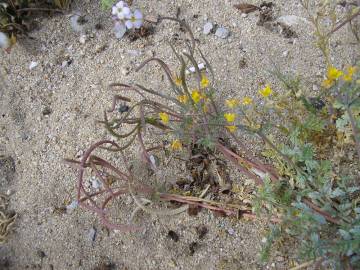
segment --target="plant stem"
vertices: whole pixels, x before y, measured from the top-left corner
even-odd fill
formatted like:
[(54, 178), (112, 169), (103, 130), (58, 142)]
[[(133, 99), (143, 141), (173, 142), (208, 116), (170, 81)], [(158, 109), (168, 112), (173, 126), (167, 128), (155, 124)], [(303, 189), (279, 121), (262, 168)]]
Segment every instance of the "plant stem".
[(319, 259), (315, 259), (301, 264), (295, 267), (289, 269), (292, 270), (299, 270), (305, 268), (314, 264), (323, 260), (323, 258), (317, 258)]
[(327, 34), (327, 37), (330, 37), (333, 33), (337, 31), (349, 22), (353, 20), (355, 18), (360, 15), (360, 10), (354, 14), (347, 19), (341, 23)]
[(360, 133), (358, 127), (357, 129), (356, 121), (353, 115), (350, 107), (348, 105), (346, 110), (349, 116), (350, 121), (352, 128), (355, 142), (356, 148), (358, 155), (359, 161), (360, 159)]

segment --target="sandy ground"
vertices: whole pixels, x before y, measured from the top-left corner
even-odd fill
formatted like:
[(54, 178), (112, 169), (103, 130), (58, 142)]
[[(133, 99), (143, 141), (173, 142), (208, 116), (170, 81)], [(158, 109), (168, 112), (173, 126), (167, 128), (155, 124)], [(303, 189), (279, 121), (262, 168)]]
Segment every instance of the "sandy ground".
[[(261, 264), (258, 257), (264, 226), (260, 223), (218, 218), (203, 210), (196, 218), (183, 214), (170, 218), (160, 218), (143, 215), (147, 231), (137, 234), (108, 233), (91, 213), (76, 208), (72, 213), (59, 214), (54, 210), (74, 200), (76, 192), (76, 172), (61, 162), (64, 157), (75, 158), (96, 140), (109, 138), (103, 127), (94, 121), (102, 118), (104, 108), (111, 106), (112, 94), (105, 86), (110, 82), (139, 82), (165, 91), (158, 66), (150, 66), (141, 73), (134, 72), (135, 67), (148, 57), (155, 55), (170, 63), (177, 64), (165, 40), (169, 39), (180, 45), (173, 33), (180, 33), (177, 24), (165, 22), (155, 27), (155, 33), (148, 38), (130, 42), (127, 38), (117, 41), (111, 32), (112, 22), (108, 14), (100, 10), (98, 1), (84, 1), (73, 8), (87, 16), (88, 38), (84, 44), (79, 42), (79, 34), (71, 30), (68, 16), (56, 16), (39, 20), (39, 28), (29, 34), (35, 39), (18, 43), (13, 49), (11, 54), (0, 52), (1, 71), (6, 81), (0, 85), (0, 154), (14, 158), (16, 169), (15, 175), (1, 184), (2, 191), (12, 193), (10, 208), (18, 213), (18, 218), (7, 243), (0, 247), (0, 263), (8, 261), (10, 269), (92, 269), (104, 262), (114, 263), (116, 269), (287, 269), (287, 258), (275, 256), (273, 261), (266, 265)], [(277, 80), (268, 74), (276, 64), (283, 72), (296, 74), (305, 78), (304, 89), (313, 91), (323, 75), (324, 67), (320, 51), (314, 47), (311, 24), (304, 22), (292, 26), (299, 38), (287, 39), (256, 24), (258, 19), (255, 13), (244, 17), (232, 6), (239, 1), (193, 0), (165, 1), (134, 1), (134, 5), (151, 14), (174, 16), (179, 6), (183, 17), (193, 29), (201, 47), (216, 72), (219, 98), (255, 96), (261, 84), (271, 83), (274, 89), (280, 89)], [(333, 58), (338, 66), (354, 63), (359, 57), (359, 49), (346, 28), (337, 33), (333, 48)], [(278, 15), (295, 15), (305, 18), (306, 14), (297, 1), (275, 1)], [(228, 38), (221, 39), (212, 34), (204, 35), (201, 28), (208, 21), (223, 26), (232, 32)], [(196, 226), (205, 225), (209, 231), (203, 239), (197, 239)], [(179, 236), (179, 241), (175, 242), (167, 237), (168, 230), (174, 230)], [(89, 233), (93, 227), (98, 231), (94, 242), (90, 239)], [(192, 242), (198, 243), (193, 255), (188, 249)], [(30, 71), (29, 66), (33, 60), (39, 65)], [(102, 23), (102, 30), (93, 29), (96, 23)], [(71, 58), (71, 65), (62, 67), (62, 63)], [(134, 151), (128, 153), (129, 158), (136, 158)]]

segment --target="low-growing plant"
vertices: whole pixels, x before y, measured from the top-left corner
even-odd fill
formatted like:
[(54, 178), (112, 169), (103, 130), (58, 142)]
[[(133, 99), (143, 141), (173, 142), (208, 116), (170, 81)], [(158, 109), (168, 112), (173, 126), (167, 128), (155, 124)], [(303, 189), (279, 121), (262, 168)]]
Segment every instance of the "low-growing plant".
[[(286, 236), (298, 240), (300, 258), (319, 264), (326, 263), (335, 268), (360, 266), (360, 209), (358, 169), (360, 164), (360, 139), (359, 135), (360, 121), (360, 86), (358, 66), (349, 66), (344, 72), (330, 65), (318, 95), (308, 96), (299, 79), (292, 79), (275, 72), (284, 85), (283, 95), (267, 84), (258, 92), (261, 102), (257, 103), (250, 97), (239, 99), (231, 98), (220, 104), (213, 69), (197, 45), (190, 28), (185, 22), (173, 18), (161, 17), (159, 21), (168, 20), (177, 21), (188, 34), (187, 50), (180, 52), (170, 45), (179, 63), (179, 68), (174, 72), (163, 60), (153, 57), (137, 67), (137, 72), (153, 63), (160, 66), (168, 82), (168, 92), (160, 92), (147, 85), (115, 83), (110, 84), (110, 88), (120, 92), (114, 97), (111, 109), (104, 112), (104, 120), (100, 121), (117, 141), (104, 140), (92, 145), (79, 161), (66, 160), (78, 170), (78, 201), (81, 206), (97, 213), (106, 227), (130, 232), (140, 228), (112, 222), (109, 206), (125, 194), (131, 195), (136, 205), (135, 212), (141, 209), (150, 214), (171, 215), (185, 211), (191, 206), (202, 207), (227, 215), (254, 218), (254, 214), (247, 204), (233, 204), (202, 198), (209, 188), (202, 189), (199, 194), (190, 196), (176, 193), (162, 186), (145, 184), (137, 180), (124, 153), (135, 144), (139, 144), (142, 159), (157, 176), (160, 168), (153, 152), (160, 150), (178, 156), (179, 160), (188, 161), (201, 150), (229, 161), (247, 178), (252, 180), (259, 187), (252, 207), (260, 217), (269, 217), (273, 226), (264, 246), (263, 259), (268, 256), (272, 245)], [(121, 155), (126, 172), (121, 170), (93, 152), (98, 149)], [(161, 200), (185, 204), (174, 209), (159, 209), (153, 205)], [(97, 189), (86, 187), (85, 178), (93, 175), (102, 183)], [(250, 135), (262, 150), (262, 156), (256, 156), (254, 149), (243, 139)], [(135, 101), (125, 93), (133, 93), (139, 97)], [(204, 61), (206, 69), (202, 69), (199, 61)], [(166, 138), (170, 143), (162, 143)], [(154, 140), (160, 143), (154, 146)], [(222, 185), (220, 180), (216, 185)]]
[(38, 14), (38, 12), (63, 12), (62, 10), (68, 9), (71, 3), (71, 0), (54, 0), (50, 1), (42, 0), (7, 0), (0, 2), (0, 47), (9, 51), (11, 47), (16, 41), (16, 36), (20, 34), (24, 34), (28, 32), (31, 28), (31, 21), (34, 17), (33, 13)]

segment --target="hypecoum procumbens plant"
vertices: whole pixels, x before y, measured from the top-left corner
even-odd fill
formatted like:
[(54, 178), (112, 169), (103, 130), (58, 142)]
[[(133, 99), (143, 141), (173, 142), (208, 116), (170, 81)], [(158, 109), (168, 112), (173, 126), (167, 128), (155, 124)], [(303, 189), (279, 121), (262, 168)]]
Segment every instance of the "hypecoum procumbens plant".
[[(350, 66), (343, 72), (329, 65), (322, 89), (318, 95), (308, 96), (300, 81), (277, 74), (284, 86), (282, 94), (266, 84), (258, 93), (263, 102), (256, 104), (251, 97), (245, 97), (241, 100), (233, 98), (221, 104), (215, 82), (215, 75), (210, 64), (197, 46), (191, 30), (185, 22), (173, 18), (161, 17), (159, 21), (170, 20), (180, 23), (188, 35), (187, 50), (179, 52), (170, 44), (179, 64), (179, 68), (173, 71), (161, 58), (150, 58), (138, 67), (137, 72), (152, 64), (159, 65), (167, 78), (169, 91), (163, 92), (152, 89), (150, 85), (111, 83), (110, 88), (119, 93), (114, 96), (111, 108), (105, 111), (102, 123), (116, 141), (105, 140), (95, 143), (85, 152), (80, 161), (66, 160), (78, 170), (77, 200), (80, 206), (96, 213), (107, 228), (125, 231), (138, 231), (142, 226), (120, 224), (111, 217), (110, 207), (115, 205), (123, 195), (131, 195), (136, 206), (135, 211), (142, 210), (148, 213), (161, 216), (178, 214), (191, 208), (206, 208), (226, 216), (255, 218), (254, 210), (261, 217), (268, 217), (271, 225), (270, 233), (264, 244), (264, 258), (268, 255), (271, 245), (279, 243), (279, 239), (286, 236), (297, 240), (301, 260), (311, 259), (310, 263), (328, 263), (333, 266), (355, 267), (359, 265), (360, 235), (359, 177), (358, 172), (360, 156), (359, 133), (360, 119), (359, 74), (357, 66)], [(197, 193), (180, 193), (165, 187), (139, 181), (125, 156), (127, 150), (135, 144), (140, 147), (141, 157), (156, 177), (161, 168), (155, 152), (170, 153), (184, 162), (206, 155), (212, 156), (204, 166), (209, 168), (217, 159), (228, 160), (247, 179), (253, 180), (258, 189), (253, 203), (232, 203), (205, 198), (210, 186), (216, 186), (222, 189), (226, 185), (221, 177)], [(122, 158), (123, 168), (118, 167), (98, 155), (102, 150)], [(249, 134), (262, 150), (262, 155), (256, 156), (253, 148), (243, 140)], [(88, 177), (96, 177), (100, 183), (96, 188), (85, 184)], [(169, 202), (169, 207), (156, 207), (158, 202)], [(194, 75), (187, 70), (195, 69)]]

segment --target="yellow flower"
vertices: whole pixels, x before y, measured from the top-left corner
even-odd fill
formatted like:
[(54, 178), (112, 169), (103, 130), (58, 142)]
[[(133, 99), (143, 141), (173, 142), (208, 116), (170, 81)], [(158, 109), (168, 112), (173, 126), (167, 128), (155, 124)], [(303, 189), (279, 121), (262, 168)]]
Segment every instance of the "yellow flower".
[(331, 80), (333, 81), (337, 79), (343, 75), (343, 72), (339, 70), (332, 66), (330, 66), (327, 71), (327, 79)]
[(236, 117), (236, 114), (232, 113), (226, 113), (224, 114), (224, 118), (225, 118), (227, 122), (234, 122)]
[(188, 102), (188, 96), (186, 95), (181, 95), (176, 98), (180, 101), (179, 102), (184, 104)]
[(236, 131), (237, 127), (233, 125), (229, 126), (226, 126), (227, 129), (231, 132), (232, 132), (232, 133)]
[(169, 121), (169, 115), (167, 113), (163, 112), (159, 113), (159, 116), (161, 120), (164, 124), (167, 124)]
[(351, 81), (353, 76), (356, 71), (357, 68), (352, 66), (351, 66), (347, 68), (347, 74), (344, 74), (342, 78), (345, 81)]
[(347, 69), (348, 74), (352, 76), (355, 72), (356, 74), (357, 68), (358, 67), (353, 66), (349, 66)]
[(230, 99), (225, 101), (227, 106), (230, 108), (233, 108), (239, 104), (239, 101), (236, 99)]
[(244, 97), (242, 103), (244, 105), (248, 105), (252, 104), (253, 101), (252, 98), (248, 97)]
[(176, 76), (174, 80), (174, 82), (177, 86), (181, 86), (182, 84), (182, 79), (180, 77)]
[(323, 87), (327, 89), (328, 89), (333, 86), (334, 83), (333, 80), (327, 79), (325, 79), (322, 84)]
[(182, 148), (182, 144), (179, 139), (177, 139), (173, 141), (171, 145), (171, 148), (176, 151), (179, 150), (183, 149)]
[(202, 74), (200, 84), (201, 88), (205, 88), (208, 87), (209, 83), (209, 81), (205, 74)]
[(271, 95), (273, 91), (272, 90), (270, 86), (271, 85), (266, 85), (266, 87), (261, 90), (259, 90), (259, 92), (263, 97), (267, 97)]
[(202, 98), (202, 96), (198, 90), (193, 90), (191, 94), (192, 100), (193, 98), (194, 103), (198, 103)]

